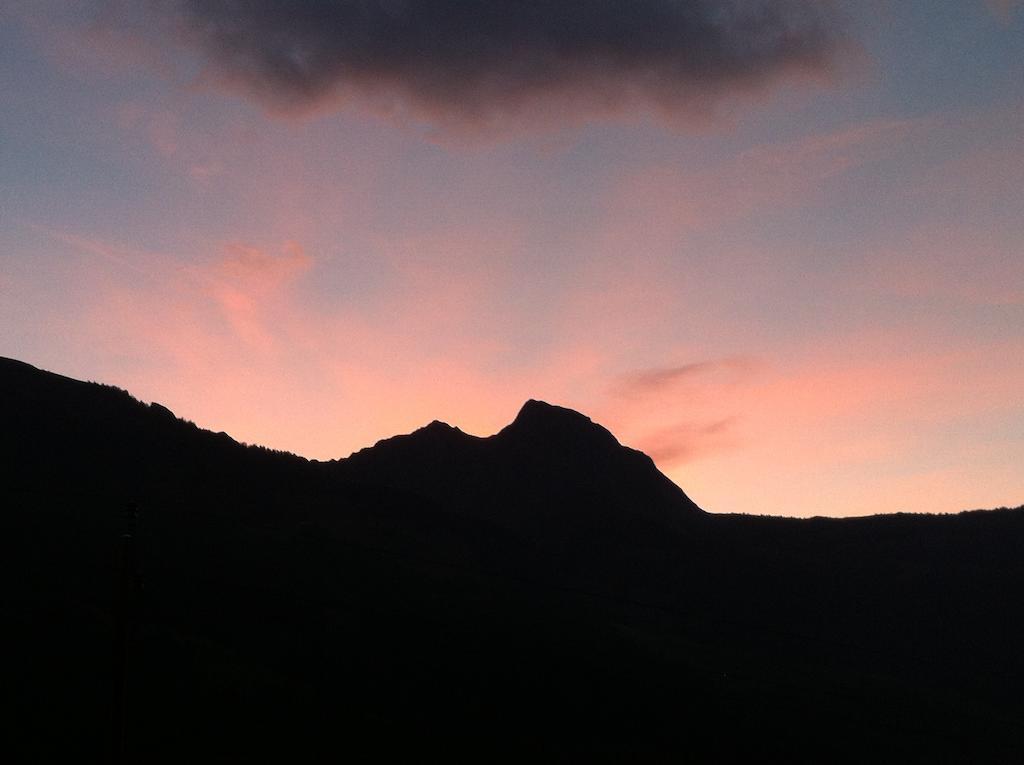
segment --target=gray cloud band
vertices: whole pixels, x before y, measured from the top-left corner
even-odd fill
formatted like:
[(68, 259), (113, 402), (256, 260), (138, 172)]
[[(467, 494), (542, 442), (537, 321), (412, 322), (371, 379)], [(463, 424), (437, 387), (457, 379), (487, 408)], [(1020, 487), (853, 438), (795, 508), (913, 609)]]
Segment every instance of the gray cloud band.
[(336, 96), (369, 96), (448, 119), (471, 119), (513, 113), (549, 98), (588, 108), (615, 108), (631, 105), (682, 113), (702, 110), (724, 93), (760, 87), (786, 72), (828, 73), (841, 37), (840, 24), (832, 4), (817, 0), (326, 0), (157, 0), (176, 15), (186, 38), (197, 47), (215, 74), (277, 109), (304, 109)]

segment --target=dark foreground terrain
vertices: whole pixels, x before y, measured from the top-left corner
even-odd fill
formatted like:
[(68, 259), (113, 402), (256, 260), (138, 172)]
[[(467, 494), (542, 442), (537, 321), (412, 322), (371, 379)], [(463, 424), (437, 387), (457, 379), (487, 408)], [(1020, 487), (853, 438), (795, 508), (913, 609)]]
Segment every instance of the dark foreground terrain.
[(481, 440), (439, 423), (336, 462), (319, 463), (236, 443), (224, 434), (209, 433), (113, 388), (75, 381), (0, 359), (0, 456), (4, 741), (7, 762), (111, 762), (118, 699), (125, 699), (124, 761), (146, 762), (391, 760), (397, 755), (488, 760), (620, 759), (689, 762), (1021, 763), (1024, 758), (1024, 508), (946, 516), (882, 516), (851, 520), (799, 520), (704, 514), (641, 453), (622, 448), (609, 433), (575, 412), (532, 401), (501, 434)]

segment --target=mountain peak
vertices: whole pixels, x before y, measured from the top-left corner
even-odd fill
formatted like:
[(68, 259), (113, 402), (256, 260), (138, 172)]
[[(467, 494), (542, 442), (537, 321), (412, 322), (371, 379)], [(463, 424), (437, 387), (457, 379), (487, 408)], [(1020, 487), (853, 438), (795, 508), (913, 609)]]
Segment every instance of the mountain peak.
[(458, 428), (442, 421), (436, 419), (410, 433), (390, 437), (377, 442), (374, 447), (361, 450), (355, 454), (371, 451), (380, 447), (391, 449), (397, 448), (403, 450), (411, 449), (434, 448), (441, 445), (460, 443), (471, 438)]
[(521, 408), (513, 422), (501, 432), (507, 435), (525, 435), (532, 441), (564, 442), (571, 441), (578, 444), (599, 442), (609, 445), (619, 446), (618, 442), (609, 431), (578, 411), (548, 403), (540, 400), (530, 399)]
[(594, 425), (590, 418), (574, 410), (534, 399), (530, 399), (524, 403), (512, 424), (519, 423), (546, 422), (554, 421), (573, 422), (582, 425), (586, 424)]
[(443, 433), (459, 431), (459, 428), (442, 421), (436, 419), (419, 429), (420, 432)]

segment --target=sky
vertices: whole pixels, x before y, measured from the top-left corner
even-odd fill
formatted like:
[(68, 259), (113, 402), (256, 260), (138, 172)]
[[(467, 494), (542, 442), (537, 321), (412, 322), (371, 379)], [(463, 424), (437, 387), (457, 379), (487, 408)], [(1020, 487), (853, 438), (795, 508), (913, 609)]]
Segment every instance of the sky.
[(0, 353), (72, 377), (114, 384), (212, 430), (312, 458), (331, 459), (439, 419), (481, 436), (497, 432), (530, 397), (578, 409), (646, 453), (701, 506), (711, 511), (801, 516), (954, 511), (1024, 504), (1024, 5), (1010, 0), (766, 0), (617, 1), (309, 0), (0, 1)]

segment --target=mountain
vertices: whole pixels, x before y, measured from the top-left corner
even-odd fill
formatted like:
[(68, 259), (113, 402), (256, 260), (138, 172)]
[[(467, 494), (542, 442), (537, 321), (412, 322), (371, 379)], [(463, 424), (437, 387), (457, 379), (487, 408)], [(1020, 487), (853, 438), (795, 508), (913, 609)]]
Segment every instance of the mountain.
[(501, 526), (539, 534), (553, 534), (556, 527), (575, 535), (602, 529), (629, 534), (643, 529), (656, 532), (667, 526), (675, 528), (701, 510), (642, 453), (622, 446), (611, 433), (578, 412), (534, 400), (526, 402), (512, 423), (490, 438), (477, 438), (437, 420), (412, 434), (390, 438), (336, 463), (336, 473), (350, 481), (369, 482), (429, 498), (468, 515), (482, 517)]
[[(486, 439), (437, 422), (337, 461), (321, 463), (234, 442), (111, 387), (77, 381), (0, 359), (0, 550), (8, 574), (0, 579), (6, 743), (12, 761), (109, 761), (122, 744), (126, 762), (327, 760), (441, 755), (449, 759), (618, 759), (699, 762), (1017, 762), (1024, 747), (1024, 618), (1024, 508), (943, 516), (896, 515), (842, 520), (725, 516), (702, 512), (649, 461), (578, 412), (529, 401), (508, 428)], [(124, 701), (124, 726), (112, 713)]]

